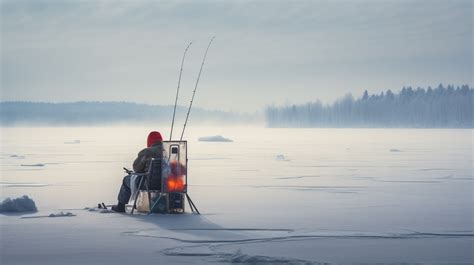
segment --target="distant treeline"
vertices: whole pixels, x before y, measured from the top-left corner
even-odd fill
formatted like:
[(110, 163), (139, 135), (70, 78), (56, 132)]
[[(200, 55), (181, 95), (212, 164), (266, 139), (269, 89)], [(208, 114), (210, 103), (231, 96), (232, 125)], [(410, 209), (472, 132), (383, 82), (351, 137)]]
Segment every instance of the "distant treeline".
[(455, 87), (451, 85), (445, 87), (441, 84), (436, 88), (420, 88), (404, 87), (397, 93), (388, 90), (379, 94), (368, 94), (367, 89), (360, 98), (355, 99), (349, 94), (331, 104), (326, 105), (318, 101), (300, 105), (274, 106), (267, 107), (265, 113), (265, 119), (268, 127), (404, 127), (427, 128), (473, 128), (473, 107), (474, 89), (466, 85)]
[[(125, 102), (84, 102), (62, 103), (50, 103), (24, 102), (17, 101), (13, 102), (0, 102), (0, 125), (12, 125), (94, 125), (124, 123), (134, 124), (151, 122), (162, 123), (171, 123), (173, 110), (173, 106), (163, 106), (140, 104)], [(219, 123), (247, 122), (252, 121), (254, 117), (246, 115), (230, 112), (206, 110), (201, 108), (193, 108), (190, 117), (190, 123), (200, 123), (204, 122)], [(187, 111), (187, 107), (177, 106), (177, 120), (184, 120)]]

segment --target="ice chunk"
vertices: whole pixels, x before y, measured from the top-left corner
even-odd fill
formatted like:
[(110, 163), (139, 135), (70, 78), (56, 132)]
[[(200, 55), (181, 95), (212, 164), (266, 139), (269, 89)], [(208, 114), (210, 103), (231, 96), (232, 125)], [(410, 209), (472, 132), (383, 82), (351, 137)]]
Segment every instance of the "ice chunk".
[(280, 154), (276, 155), (275, 159), (279, 161), (286, 161), (287, 160), (285, 156), (283, 154)]
[(10, 213), (31, 212), (36, 212), (37, 208), (34, 201), (26, 195), (23, 196), (15, 199), (7, 198), (3, 200), (4, 201), (0, 203), (0, 212), (5, 213)]
[(74, 141), (69, 141), (63, 143), (65, 144), (80, 144), (80, 140), (72, 140)]
[(213, 136), (201, 137), (197, 140), (201, 141), (210, 142), (234, 142), (230, 139), (222, 137), (224, 136), (218, 135)]
[(60, 211), (62, 212), (48, 214), (50, 215), (47, 217), (71, 217), (76, 215), (70, 212), (64, 212)]

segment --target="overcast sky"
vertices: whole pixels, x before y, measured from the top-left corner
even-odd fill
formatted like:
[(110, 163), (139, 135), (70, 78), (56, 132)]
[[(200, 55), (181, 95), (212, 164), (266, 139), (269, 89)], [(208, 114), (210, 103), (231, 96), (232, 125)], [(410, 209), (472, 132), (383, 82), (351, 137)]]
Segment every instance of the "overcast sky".
[(17, 1), (1, 1), (1, 99), (62, 102), (83, 100), (126, 101), (154, 104), (173, 104), (182, 54), (188, 42), (193, 41), (183, 73), (180, 104), (188, 104), (206, 46), (211, 36), (217, 36), (208, 54), (194, 104), (204, 108), (243, 111), (257, 111), (270, 104), (301, 103), (318, 99), (328, 103), (348, 92), (358, 97), (366, 88), (371, 92), (379, 92), (386, 89), (399, 90), (403, 85), (420, 86), (436, 86), (440, 83), (449, 84), (472, 84), (473, 66), (473, 1), (394, 1), (229, 1)]

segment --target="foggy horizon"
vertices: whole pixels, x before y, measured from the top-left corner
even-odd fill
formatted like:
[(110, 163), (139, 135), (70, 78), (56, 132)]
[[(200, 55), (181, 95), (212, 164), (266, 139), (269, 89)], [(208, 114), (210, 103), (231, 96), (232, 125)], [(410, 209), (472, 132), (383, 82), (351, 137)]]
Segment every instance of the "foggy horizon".
[[(266, 105), (263, 110), (250, 113), (245, 113), (232, 111), (214, 110), (196, 107), (192, 111), (191, 119), (194, 124), (264, 124), (268, 127), (309, 127), (354, 128), (358, 127), (371, 128), (397, 127), (414, 128), (473, 128), (472, 107), (472, 102), (474, 98), (474, 88), (467, 85), (457, 86), (440, 84), (437, 88), (420, 88), (404, 87), (399, 91), (386, 90), (379, 93), (370, 93), (366, 90), (363, 95), (355, 97), (350, 93), (329, 104), (324, 104), (318, 100), (311, 100), (301, 104)], [(174, 105), (152, 105), (121, 101), (85, 101), (56, 103), (40, 102), (12, 101), (8, 102), (0, 102), (0, 125), (13, 126), (24, 124), (49, 125), (62, 124), (66, 125), (95, 124), (141, 124), (153, 122), (169, 122), (174, 115)], [(190, 107), (178, 105), (176, 109), (176, 120), (184, 119)]]
[[(407, 85), (396, 89), (388, 89), (362, 90), (361, 94), (356, 94), (349, 92), (335, 96), (334, 99), (325, 101), (319, 98), (310, 98), (300, 102), (292, 102), (288, 100), (278, 103), (269, 103), (261, 106), (255, 109), (247, 110), (237, 110), (195, 106), (192, 108), (198, 108), (202, 110), (210, 111), (227, 112), (239, 114), (252, 114), (264, 112), (266, 108), (273, 106), (280, 106), (301, 105), (310, 103), (319, 102), (324, 105), (332, 105), (349, 95), (356, 99), (364, 97), (364, 93), (366, 90), (369, 94), (376, 95), (383, 93), (389, 90), (392, 92), (397, 93), (403, 90), (403, 88), (422, 89), (426, 89), (430, 88), (434, 89), (440, 86), (450, 87), (448, 86), (457, 87), (466, 86), (473, 89), (469, 84), (448, 84), (440, 83), (435, 86), (421, 86), (415, 87)], [(68, 101), (52, 100), (7, 100), (1, 99), (0, 103), (25, 103), (64, 104), (87, 103), (122, 103), (161, 107), (172, 107), (175, 105), (171, 102), (161, 104), (122, 100), (72, 100)], [(178, 108), (189, 108), (189, 102), (182, 104), (177, 104)]]

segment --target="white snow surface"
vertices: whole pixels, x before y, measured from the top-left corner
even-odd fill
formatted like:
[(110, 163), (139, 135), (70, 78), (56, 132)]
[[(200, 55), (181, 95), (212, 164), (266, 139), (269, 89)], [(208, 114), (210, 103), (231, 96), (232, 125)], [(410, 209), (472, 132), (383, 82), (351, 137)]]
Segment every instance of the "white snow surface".
[[(289, 129), (188, 127), (186, 139), (193, 139), (193, 135), (211, 135), (217, 131), (239, 141), (229, 145), (214, 145), (194, 140), (189, 140), (189, 193), (202, 215), (188, 213), (180, 215), (134, 215), (113, 213), (103, 214), (95, 206), (101, 202), (114, 204), (124, 174), (121, 167), (130, 167), (138, 151), (142, 149), (149, 131), (162, 128), (96, 127), (64, 128), (20, 128), (2, 128), (1, 147), (1, 184), (1, 200), (7, 197), (16, 198), (26, 194), (35, 199), (39, 212), (34, 215), (43, 216), (59, 212), (75, 214), (75, 218), (27, 218), (23, 215), (0, 214), (1, 234), (1, 264), (292, 264), (473, 264), (473, 246), (474, 238), (472, 130), (380, 129)], [(81, 144), (63, 145), (67, 140), (82, 138)], [(278, 153), (292, 158), (284, 163), (275, 158)], [(47, 164), (47, 167), (25, 167), (21, 164), (35, 165), (39, 163)], [(404, 152), (386, 152), (395, 146)], [(25, 154), (25, 159), (14, 158), (13, 154)], [(25, 185), (39, 183), (44, 185)]]

